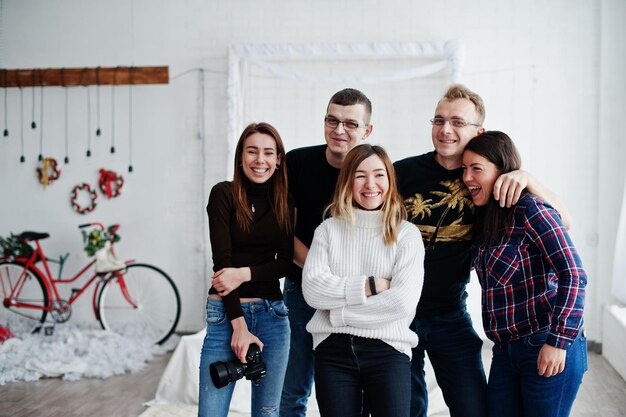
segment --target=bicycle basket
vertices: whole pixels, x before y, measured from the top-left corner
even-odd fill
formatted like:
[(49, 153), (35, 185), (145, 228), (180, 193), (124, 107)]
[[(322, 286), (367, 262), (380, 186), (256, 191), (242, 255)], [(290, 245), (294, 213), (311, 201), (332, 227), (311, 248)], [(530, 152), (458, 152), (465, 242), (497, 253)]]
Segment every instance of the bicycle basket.
[(84, 249), (88, 256), (94, 256), (96, 252), (100, 249), (104, 247), (106, 241), (110, 241), (114, 243), (118, 242), (121, 238), (115, 231), (116, 230), (115, 226), (111, 226), (105, 231), (97, 229), (92, 229), (90, 232), (82, 231), (83, 241), (85, 245)]

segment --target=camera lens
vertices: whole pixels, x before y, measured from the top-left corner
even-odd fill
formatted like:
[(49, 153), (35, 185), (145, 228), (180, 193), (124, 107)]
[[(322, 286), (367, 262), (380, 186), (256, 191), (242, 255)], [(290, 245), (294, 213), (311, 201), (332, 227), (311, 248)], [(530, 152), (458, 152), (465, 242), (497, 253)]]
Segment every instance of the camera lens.
[(217, 388), (221, 388), (225, 386), (229, 383), (229, 378), (228, 371), (224, 363), (225, 362), (217, 362), (210, 365), (210, 373), (212, 380), (214, 384)]
[(210, 365), (210, 373), (214, 384), (217, 388), (221, 388), (229, 384), (229, 383), (240, 379), (244, 376), (245, 366), (240, 363), (236, 360), (225, 362), (216, 362)]

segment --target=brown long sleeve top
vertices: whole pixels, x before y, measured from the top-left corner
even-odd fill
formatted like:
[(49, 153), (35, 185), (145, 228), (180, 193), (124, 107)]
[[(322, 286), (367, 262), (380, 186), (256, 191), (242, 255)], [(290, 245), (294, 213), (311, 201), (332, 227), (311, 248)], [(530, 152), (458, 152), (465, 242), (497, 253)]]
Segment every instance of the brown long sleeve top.
[[(272, 205), (271, 187), (272, 179), (263, 184), (256, 184), (244, 179), (244, 187), (249, 204), (254, 207), (252, 225), (249, 233), (240, 228), (235, 217), (232, 187), (232, 182), (228, 181), (218, 183), (211, 190), (207, 207), (214, 272), (227, 267), (249, 267), (251, 271), (251, 281), (244, 283), (238, 288), (222, 298), (228, 318), (232, 320), (243, 315), (240, 298), (261, 298), (271, 300), (282, 300), (279, 280), (288, 273), (293, 257), (293, 233), (280, 230)], [(293, 205), (290, 201), (290, 218), (293, 218)], [(216, 290), (211, 286), (208, 294), (217, 294)]]

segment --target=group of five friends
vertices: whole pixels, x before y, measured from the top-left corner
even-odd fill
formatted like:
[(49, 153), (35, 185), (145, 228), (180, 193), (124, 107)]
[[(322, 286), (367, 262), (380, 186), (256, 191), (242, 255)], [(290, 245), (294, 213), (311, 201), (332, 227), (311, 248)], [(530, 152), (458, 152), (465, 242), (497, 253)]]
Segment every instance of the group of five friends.
[[(360, 91), (346, 88), (331, 96), (324, 119), (325, 144), (296, 149), (287, 153), (278, 131), (267, 123), (252, 123), (242, 133), (236, 148), (233, 181), (218, 182), (211, 191), (207, 208), (214, 272), (207, 302), (207, 329), (200, 360), (199, 416), (227, 416), (234, 384), (217, 389), (209, 378), (209, 363), (237, 358), (243, 362), (250, 343), (261, 347), (268, 375), (252, 388), (251, 416), (305, 416), (313, 382), (322, 417), (427, 416), (428, 396), (424, 371), (425, 353), (429, 358), (451, 416), (568, 416), (586, 367), (586, 343), (582, 329), (586, 275), (566, 230), (570, 219), (558, 197), (523, 169), (513, 142), (502, 132), (484, 130), (485, 109), (481, 97), (462, 85), (452, 85), (439, 101), (431, 122), (434, 151), (392, 163), (383, 148), (363, 143), (372, 132), (370, 100)], [(481, 359), (482, 342), (466, 309), (466, 288), (473, 267), (482, 287), (483, 327), (494, 345), (488, 383)], [(278, 279), (285, 277), (283, 298)]]

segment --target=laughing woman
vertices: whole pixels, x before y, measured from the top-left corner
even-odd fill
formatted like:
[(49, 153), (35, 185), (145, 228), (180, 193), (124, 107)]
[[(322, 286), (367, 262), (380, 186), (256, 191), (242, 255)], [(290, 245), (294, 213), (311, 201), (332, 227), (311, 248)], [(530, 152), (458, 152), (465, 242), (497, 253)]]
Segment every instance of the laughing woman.
[(496, 178), (500, 175), (521, 168), (521, 159), (511, 139), (503, 132), (489, 131), (474, 138), (467, 144), (463, 156), (464, 181), (470, 192), (476, 208), (474, 267), (482, 288), (482, 311), (484, 328), (487, 336), (495, 343), (487, 390), (489, 416), (500, 417), (518, 416), (531, 417), (563, 417), (569, 414), (587, 366), (586, 339), (582, 330), (585, 290), (587, 279), (579, 257), (557, 211), (530, 193), (524, 193), (517, 203), (509, 209), (500, 207), (493, 197), (493, 188)]
[(303, 271), (303, 293), (307, 303), (317, 310), (306, 328), (312, 334), (315, 351), (315, 387), (322, 417), (361, 417), (361, 408), (364, 403), (374, 417), (408, 417), (410, 408), (410, 362), (411, 348), (417, 345), (417, 335), (408, 328), (415, 314), (423, 281), (424, 248), (419, 230), (405, 219), (404, 207), (396, 189), (396, 180), (392, 164), (384, 150), (380, 146), (359, 145), (348, 153), (340, 172), (333, 199), (328, 211), (332, 217), (323, 222), (316, 231)]
[(286, 309), (282, 300), (279, 279), (287, 274), (293, 258), (293, 210), (287, 196), (287, 176), (283, 160), (285, 152), (281, 138), (275, 128), (266, 123), (250, 124), (241, 135), (236, 148), (233, 182), (221, 182), (212, 187), (207, 208), (214, 270), (207, 302), (207, 329), (201, 353), (200, 368), (199, 417), (226, 417), (234, 388), (234, 382), (218, 389), (209, 378), (209, 365), (217, 361), (229, 361), (237, 358), (243, 363), (250, 344), (256, 344), (262, 349), (262, 358), (267, 368), (267, 374), (258, 385), (252, 385), (251, 417), (278, 416), (283, 381), (288, 359), (290, 332)]

